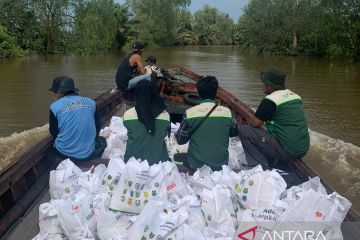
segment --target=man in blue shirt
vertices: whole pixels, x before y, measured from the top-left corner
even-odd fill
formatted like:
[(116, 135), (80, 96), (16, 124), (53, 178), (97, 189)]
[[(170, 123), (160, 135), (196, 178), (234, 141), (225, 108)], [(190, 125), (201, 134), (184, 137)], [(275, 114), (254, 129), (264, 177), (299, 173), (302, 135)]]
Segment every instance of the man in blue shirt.
[(101, 126), (95, 102), (89, 98), (83, 97), (77, 94), (78, 90), (75, 86), (72, 78), (65, 76), (61, 76), (54, 79), (52, 86), (49, 90), (55, 93), (55, 101), (50, 105), (49, 130), (51, 134), (55, 139), (55, 147), (58, 153), (63, 159), (70, 158), (73, 160), (87, 160), (101, 156), (106, 146), (106, 139), (98, 136)]

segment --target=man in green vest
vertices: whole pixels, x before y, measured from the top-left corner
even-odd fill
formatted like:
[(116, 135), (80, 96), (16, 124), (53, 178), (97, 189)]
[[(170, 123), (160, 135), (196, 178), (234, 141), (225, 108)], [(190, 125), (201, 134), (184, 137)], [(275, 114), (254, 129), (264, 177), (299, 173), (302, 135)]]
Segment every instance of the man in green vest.
[[(267, 96), (261, 102), (254, 116), (247, 119), (249, 125), (244, 125), (239, 128), (239, 134), (245, 153), (249, 168), (261, 164), (263, 168), (267, 169), (279, 161), (285, 163), (302, 157), (307, 153), (310, 143), (308, 128), (303, 108), (301, 97), (285, 87), (285, 74), (276, 68), (271, 68), (266, 71), (261, 73), (261, 79), (263, 83), (263, 88), (264, 92)], [(262, 127), (265, 122), (267, 130)]]
[[(214, 171), (221, 170), (223, 165), (227, 165), (229, 153), (228, 154), (229, 137), (237, 135), (236, 121), (235, 121), (229, 108), (215, 105), (215, 99), (218, 87), (218, 82), (216, 78), (212, 76), (205, 76), (197, 82), (197, 87), (198, 93), (202, 100), (200, 104), (191, 108), (186, 111), (184, 118), (176, 135), (177, 142), (181, 145), (190, 141), (186, 160), (185, 160), (183, 165), (193, 170), (195, 170), (205, 165), (210, 166)], [(206, 119), (206, 117), (209, 112), (211, 113)]]

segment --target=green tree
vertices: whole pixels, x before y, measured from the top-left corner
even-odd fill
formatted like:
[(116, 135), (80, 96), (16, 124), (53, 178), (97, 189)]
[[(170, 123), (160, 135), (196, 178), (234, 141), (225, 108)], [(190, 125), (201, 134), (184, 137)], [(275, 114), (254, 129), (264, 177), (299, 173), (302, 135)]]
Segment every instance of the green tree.
[(252, 0), (245, 9), (244, 15), (240, 19), (235, 30), (236, 41), (242, 45), (245, 49), (253, 49), (259, 52), (269, 52), (278, 54), (299, 54), (334, 57), (352, 57), (359, 60), (360, 52), (360, 37), (360, 0), (345, 0), (341, 1), (335, 0)]
[(210, 7), (209, 5), (205, 5), (203, 9), (198, 11), (194, 14), (193, 27), (194, 31), (196, 34), (199, 41), (199, 44), (203, 45), (222, 44), (232, 44), (233, 27), (234, 25), (232, 19), (226, 14), (221, 13), (215, 8)]
[(176, 37), (175, 44), (180, 45), (196, 45), (198, 42), (197, 36), (193, 30), (192, 23), (192, 16), (190, 12), (185, 10), (184, 10), (180, 12), (178, 16), (177, 31)]
[(9, 36), (6, 30), (6, 28), (0, 25), (0, 58), (12, 58), (22, 56), (22, 52), (18, 45), (16, 43), (15, 39)]
[(72, 32), (73, 36), (73, 41), (70, 47), (76, 51), (86, 53), (95, 53), (101, 51), (106, 51), (119, 49), (125, 44), (127, 32), (129, 31), (129, 26), (127, 21), (128, 17), (128, 12), (127, 8), (119, 5), (112, 0), (101, 0), (83, 1), (79, 0), (74, 3), (74, 23)]
[(42, 48), (42, 44), (41, 35), (34, 7), (33, 1), (25, 0), (0, 0), (0, 24), (7, 28), (9, 34), (14, 38), (17, 43), (22, 49), (29, 50), (39, 50)]
[(175, 43), (177, 35), (177, 30), (178, 14), (181, 10), (186, 8), (190, 4), (191, 0), (127, 0), (127, 3), (130, 8), (133, 15), (132, 20), (132, 39), (139, 39), (151, 44), (164, 45), (172, 45)]

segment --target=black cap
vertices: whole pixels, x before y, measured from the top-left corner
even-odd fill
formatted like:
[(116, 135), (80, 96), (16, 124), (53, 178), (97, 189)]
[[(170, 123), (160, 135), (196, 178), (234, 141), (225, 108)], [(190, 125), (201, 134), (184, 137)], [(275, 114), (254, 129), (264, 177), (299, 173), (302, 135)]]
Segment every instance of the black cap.
[(273, 67), (271, 68), (270, 68), (264, 72), (261, 72), (261, 79), (264, 84), (268, 84), (274, 86), (278, 88), (285, 88), (285, 84), (284, 84), (286, 76), (286, 74), (278, 69)]
[(132, 51), (135, 52), (145, 48), (147, 44), (142, 43), (142, 42), (137, 41), (133, 43), (132, 46)]
[(49, 90), (55, 93), (61, 93), (71, 91), (77, 92), (80, 90), (76, 88), (75, 89), (74, 81), (73, 79), (67, 76), (58, 76), (60, 77), (56, 77), (53, 81), (52, 86)]
[(155, 55), (150, 55), (146, 58), (145, 62), (156, 63), (156, 59), (157, 60)]

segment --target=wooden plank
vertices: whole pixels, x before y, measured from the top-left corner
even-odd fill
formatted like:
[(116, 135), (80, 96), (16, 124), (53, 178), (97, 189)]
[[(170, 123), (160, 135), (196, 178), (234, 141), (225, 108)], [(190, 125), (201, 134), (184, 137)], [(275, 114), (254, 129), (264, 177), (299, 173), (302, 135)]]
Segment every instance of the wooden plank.
[(18, 220), (19, 216), (22, 216), (27, 210), (29, 206), (30, 206), (43, 190), (45, 188), (48, 186), (49, 176), (49, 172), (45, 174), (44, 174), (32, 188), (28, 191), (26, 193), (17, 203), (14, 207), (9, 210), (1, 220), (0, 223), (0, 237), (2, 237), (11, 226), (12, 224)]

